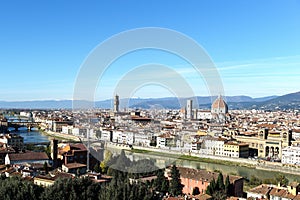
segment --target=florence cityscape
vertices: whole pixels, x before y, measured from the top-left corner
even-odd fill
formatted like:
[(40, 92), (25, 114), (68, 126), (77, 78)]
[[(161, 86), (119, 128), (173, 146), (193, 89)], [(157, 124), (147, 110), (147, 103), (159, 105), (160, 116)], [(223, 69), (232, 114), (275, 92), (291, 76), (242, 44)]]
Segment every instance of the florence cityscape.
[(300, 88), (299, 82), (300, 46), (300, 0), (238, 1), (157, 1), (118, 0), (108, 1), (20, 1), (0, 2), (1, 31), (0, 44), (1, 85), (0, 92), (0, 199), (28, 199), (40, 200), (55, 199), (81, 199), (202, 200), (300, 200)]

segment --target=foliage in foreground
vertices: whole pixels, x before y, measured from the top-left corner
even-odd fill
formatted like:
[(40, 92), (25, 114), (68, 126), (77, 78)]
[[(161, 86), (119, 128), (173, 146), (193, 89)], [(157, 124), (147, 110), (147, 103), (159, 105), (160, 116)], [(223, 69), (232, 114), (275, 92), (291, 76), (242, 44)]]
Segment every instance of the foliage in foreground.
[(33, 183), (29, 181), (23, 180), (18, 177), (5, 178), (7, 179), (0, 181), (0, 193), (1, 199), (6, 200), (59, 200), (64, 199), (81, 200), (85, 199), (86, 200), (92, 200), (100, 199), (98, 200), (115, 199), (132, 199), (139, 200), (154, 199), (152, 194), (145, 184), (138, 183), (134, 183), (130, 184), (129, 179), (125, 177), (124, 173), (117, 173), (110, 183), (106, 184), (97, 184), (86, 178), (62, 179), (57, 180), (52, 186), (45, 188), (38, 186)]
[[(112, 176), (112, 180), (108, 183), (96, 183), (87, 178), (73, 178), (56, 180), (52, 186), (45, 188), (35, 185), (33, 182), (24, 180), (18, 177), (13, 177), (9, 178), (1, 177), (0, 186), (0, 197), (4, 200), (57, 200), (67, 199), (78, 200), (88, 199), (102, 200), (113, 199), (152, 200), (161, 199), (164, 194), (168, 193), (174, 196), (181, 195), (183, 186), (180, 181), (180, 176), (179, 171), (175, 165), (171, 168), (171, 181), (164, 177), (164, 170), (157, 168), (151, 160), (141, 160), (133, 162), (127, 158), (123, 151), (119, 156), (107, 159), (105, 165), (98, 164), (97, 170), (105, 171)], [(149, 176), (156, 175), (157, 179), (150, 181), (142, 182), (134, 180), (144, 175)], [(125, 169), (129, 172), (121, 172), (117, 169)]]

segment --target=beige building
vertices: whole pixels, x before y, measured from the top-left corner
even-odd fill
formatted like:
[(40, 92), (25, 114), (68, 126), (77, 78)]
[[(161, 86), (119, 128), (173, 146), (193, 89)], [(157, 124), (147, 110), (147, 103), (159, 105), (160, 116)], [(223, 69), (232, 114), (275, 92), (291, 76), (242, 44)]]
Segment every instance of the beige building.
[(231, 141), (224, 144), (224, 153), (223, 155), (228, 157), (239, 158), (248, 158), (249, 154), (249, 144), (245, 143), (240, 143)]
[(36, 176), (38, 177), (34, 177), (34, 184), (45, 187), (48, 187), (54, 184), (55, 180), (56, 179), (52, 177), (40, 176)]
[(259, 157), (263, 158), (267, 158), (267, 157), (275, 159), (281, 159), (282, 157), (282, 150), (286, 147), (291, 145), (292, 133), (291, 131), (285, 130), (284, 130), (280, 132), (274, 132), (270, 131), (267, 129), (262, 129), (260, 130), (259, 130), (258, 134), (254, 136), (238, 135), (233, 135), (233, 136), (237, 141), (250, 144), (249, 145), (249, 150), (251, 155), (251, 151), (256, 151), (256, 155)]

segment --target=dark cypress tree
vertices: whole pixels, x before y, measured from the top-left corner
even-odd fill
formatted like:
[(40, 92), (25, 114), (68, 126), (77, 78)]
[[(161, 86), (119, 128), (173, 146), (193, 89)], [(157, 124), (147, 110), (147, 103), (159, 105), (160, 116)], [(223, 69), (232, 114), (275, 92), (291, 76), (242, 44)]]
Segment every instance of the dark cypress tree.
[(216, 183), (214, 177), (208, 186), (206, 190), (206, 194), (210, 195), (211, 197), (212, 195), (216, 190)]
[(223, 177), (222, 173), (219, 173), (217, 180), (216, 186), (216, 190), (224, 190), (225, 188)]
[(169, 186), (170, 184), (168, 180), (166, 179), (165, 179), (162, 184), (161, 192), (165, 193), (169, 191)]
[(156, 173), (157, 178), (156, 178), (154, 182), (154, 186), (157, 191), (161, 191), (163, 182), (165, 179), (163, 170), (158, 170)]
[(157, 170), (156, 173), (157, 178), (154, 181), (153, 185), (155, 190), (161, 192), (166, 193), (169, 189), (169, 182), (164, 175), (164, 169), (159, 169), (161, 170)]
[(215, 191), (216, 189), (216, 182), (214, 178), (213, 179), (210, 184), (212, 191)]
[(173, 165), (171, 169), (171, 178), (170, 182), (169, 191), (172, 196), (177, 196), (182, 194), (183, 185), (181, 183), (180, 177), (180, 173), (176, 166), (177, 165)]
[(42, 193), (44, 189), (41, 187), (36, 185), (32, 182), (27, 181), (23, 180), (18, 177), (11, 177), (0, 181), (0, 195), (1, 199), (14, 200), (24, 200), (22, 199), (31, 200), (39, 200)]
[(229, 177), (227, 174), (225, 181), (225, 192), (228, 197), (230, 196), (230, 182)]
[(212, 193), (211, 185), (208, 185), (206, 189), (206, 192), (205, 193), (211, 196), (213, 192)]

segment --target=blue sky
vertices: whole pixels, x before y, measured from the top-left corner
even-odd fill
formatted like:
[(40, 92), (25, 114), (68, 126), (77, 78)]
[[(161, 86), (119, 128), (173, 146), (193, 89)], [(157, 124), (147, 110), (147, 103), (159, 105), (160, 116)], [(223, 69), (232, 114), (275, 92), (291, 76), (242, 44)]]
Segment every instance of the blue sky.
[[(74, 84), (81, 65), (84, 60), (95, 47), (111, 36), (130, 29), (145, 27), (161, 27), (176, 30), (196, 40), (206, 51), (215, 63), (221, 76), (226, 95), (248, 95), (254, 97), (273, 95), (280, 95), (300, 90), (300, 1), (279, 1), (273, 0), (259, 1), (247, 0), (243, 1), (233, 0), (224, 1), (210, 0), (192, 1), (156, 0), (146, 1), (134, 0), (88, 1), (34, 1), (30, 0), (22, 1), (12, 1), (0, 1), (0, 65), (1, 69), (0, 86), (0, 100), (6, 100), (67, 99), (72, 99)], [(172, 67), (180, 73), (192, 87), (196, 95), (202, 96), (209, 95), (202, 78), (195, 74), (185, 61), (174, 56), (158, 51), (151, 51), (147, 50), (126, 55), (115, 62), (100, 81), (96, 93), (96, 99), (107, 99), (112, 97), (112, 93), (119, 79), (127, 72), (138, 65), (151, 62), (162, 63)], [(172, 95), (167, 90), (157, 86), (147, 86), (136, 92), (133, 96), (144, 97), (160, 97)]]

